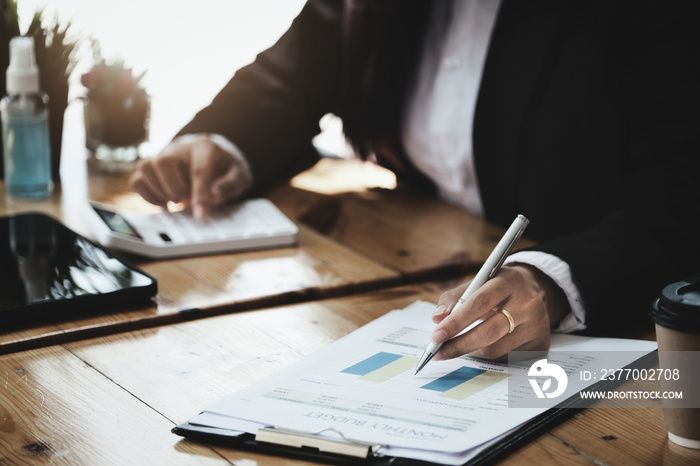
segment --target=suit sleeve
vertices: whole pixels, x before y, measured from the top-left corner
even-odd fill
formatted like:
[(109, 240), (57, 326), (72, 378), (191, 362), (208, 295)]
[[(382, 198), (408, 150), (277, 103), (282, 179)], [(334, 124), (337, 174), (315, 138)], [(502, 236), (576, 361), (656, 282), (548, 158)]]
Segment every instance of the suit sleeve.
[(612, 209), (600, 222), (576, 233), (546, 240), (536, 248), (560, 257), (570, 265), (584, 299), (589, 327), (595, 331), (623, 330), (641, 323), (650, 323), (649, 306), (665, 285), (686, 278), (700, 271), (700, 237), (698, 230), (700, 215), (700, 61), (700, 36), (694, 23), (698, 8), (691, 2), (670, 2), (662, 4), (655, 2), (634, 2), (619, 10), (620, 22), (627, 25), (617, 29), (616, 42), (622, 62), (621, 86), (627, 114), (618, 164), (622, 164), (619, 200), (611, 199)]
[(259, 192), (276, 183), (286, 179), (309, 167), (319, 158), (311, 143), (312, 138), (320, 131), (318, 123), (323, 114), (334, 111), (338, 94), (341, 52), (341, 34), (340, 19), (343, 1), (329, 0), (311, 0), (305, 6), (288, 31), (269, 49), (259, 54), (253, 63), (239, 70), (207, 107), (202, 110), (178, 134), (209, 133), (220, 134), (237, 145), (245, 155), (250, 164), (255, 183), (253, 193)]

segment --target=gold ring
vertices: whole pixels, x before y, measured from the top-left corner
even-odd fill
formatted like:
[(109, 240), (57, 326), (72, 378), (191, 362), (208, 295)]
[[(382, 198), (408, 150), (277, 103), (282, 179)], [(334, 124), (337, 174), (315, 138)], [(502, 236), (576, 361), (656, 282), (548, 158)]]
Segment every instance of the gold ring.
[(512, 315), (505, 309), (500, 309), (502, 310), (497, 311), (507, 318), (509, 325), (509, 329), (508, 334), (512, 333), (514, 331), (515, 327), (515, 323)]

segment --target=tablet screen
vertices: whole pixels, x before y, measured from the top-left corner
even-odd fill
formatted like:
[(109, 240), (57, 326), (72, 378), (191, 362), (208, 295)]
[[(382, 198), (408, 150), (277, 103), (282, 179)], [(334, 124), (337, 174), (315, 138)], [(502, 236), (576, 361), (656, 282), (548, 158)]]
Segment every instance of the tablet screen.
[(142, 271), (74, 232), (47, 215), (31, 213), (0, 218), (0, 321), (21, 321), (33, 316), (44, 315), (52, 317), (68, 315), (77, 312), (99, 312), (109, 309), (113, 309), (148, 300), (156, 293), (157, 287), (156, 281)]

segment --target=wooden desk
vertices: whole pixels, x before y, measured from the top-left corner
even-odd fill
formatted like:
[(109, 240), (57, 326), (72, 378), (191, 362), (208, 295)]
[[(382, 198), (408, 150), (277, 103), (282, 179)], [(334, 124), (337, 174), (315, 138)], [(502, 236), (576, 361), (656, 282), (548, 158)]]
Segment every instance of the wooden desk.
[[(145, 308), (75, 320), (50, 323), (43, 325), (4, 327), (0, 332), (0, 354), (30, 348), (119, 331), (165, 324), (214, 314), (343, 294), (351, 291), (400, 283), (400, 273), (366, 257), (300, 223), (299, 247), (160, 261), (151, 261), (133, 257), (127, 257), (159, 281), (159, 292), (154, 305)], [(0, 214), (34, 211), (44, 212), (60, 219), (74, 230), (91, 237), (80, 214), (80, 205), (90, 199), (130, 208), (151, 209), (134, 193), (129, 192), (126, 181), (128, 173), (104, 173), (88, 167), (84, 160), (69, 160), (64, 165), (64, 183), (50, 199), (38, 202), (24, 201), (6, 197), (0, 182)]]
[[(433, 301), (455, 283), (441, 282), (387, 289), (365, 294), (233, 314), (0, 356), (0, 433), (0, 458), (11, 464), (43, 460), (63, 464), (225, 464), (305, 465), (310, 463), (194, 443), (169, 433), (173, 426), (190, 418), (206, 405), (308, 355), (391, 309), (402, 308), (418, 299)], [(700, 462), (700, 453), (668, 443), (660, 409), (588, 409), (546, 433), (501, 462), (506, 465), (613, 464), (690, 464)]]
[[(3, 328), (0, 332), (0, 354), (113, 333), (168, 324), (217, 314), (335, 296), (474, 271), (483, 262), (502, 234), (502, 229), (431, 197), (390, 190), (395, 182), (389, 171), (360, 162), (324, 159), (312, 169), (270, 193), (269, 197), (300, 226), (300, 247), (202, 257), (154, 261), (132, 256), (126, 256), (159, 281), (159, 293), (153, 306), (123, 312), (38, 325)], [(63, 182), (52, 197), (43, 201), (25, 201), (6, 197), (0, 182), (0, 215), (37, 210), (57, 217), (74, 230), (91, 238), (80, 211), (87, 199), (135, 210), (155, 209), (127, 187), (128, 171), (106, 172), (86, 157), (84, 148), (68, 146), (73, 148), (64, 157), (62, 169)], [(529, 244), (523, 239), (518, 247)]]
[[(395, 187), (395, 178), (386, 170), (358, 161), (323, 159), (312, 169), (294, 178), (290, 185), (284, 185), (272, 191), (269, 196), (291, 217), (338, 242), (399, 272), (406, 279), (432, 278), (436, 275), (475, 272), (486, 259), (501, 237), (504, 230), (464, 211), (428, 195), (411, 192), (405, 189), (387, 189)], [(516, 245), (518, 249), (534, 243), (525, 238)]]

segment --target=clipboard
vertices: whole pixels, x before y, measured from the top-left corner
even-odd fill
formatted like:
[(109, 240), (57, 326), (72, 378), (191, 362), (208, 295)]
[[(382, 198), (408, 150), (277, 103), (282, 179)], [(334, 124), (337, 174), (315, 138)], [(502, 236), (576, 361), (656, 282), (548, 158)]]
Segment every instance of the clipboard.
[[(437, 463), (403, 457), (381, 456), (376, 453), (381, 446), (347, 439), (337, 440), (318, 437), (316, 433), (293, 431), (268, 427), (260, 429), (257, 434), (253, 434), (193, 424), (188, 421), (173, 428), (172, 433), (198, 442), (212, 444), (260, 453), (310, 461), (337, 464), (356, 464), (396, 466), (420, 466), (437, 465)], [(461, 466), (483, 466), (492, 464), (506, 457), (544, 433), (595, 403), (597, 400), (584, 400), (576, 394), (558, 405), (533, 418), (504, 436), (495, 445), (489, 446)], [(624, 367), (629, 369), (640, 368), (649, 368), (658, 364), (658, 352), (654, 351)], [(625, 380), (600, 380), (589, 388), (597, 390), (612, 390), (625, 383)]]
[[(248, 433), (235, 433), (229, 430), (196, 425), (186, 422), (171, 429), (173, 433), (201, 443), (213, 444), (277, 456), (310, 461), (344, 465), (354, 465), (358, 464), (385, 466), (431, 466), (437, 463), (401, 457), (379, 456), (373, 453), (377, 446), (359, 443), (352, 443), (352, 449), (364, 451), (364, 455), (348, 455), (348, 444), (327, 439), (323, 449), (318, 448), (318, 443), (313, 440), (312, 433), (297, 434), (271, 428), (263, 428), (268, 431), (277, 432), (275, 436), (263, 440), (259, 438), (260, 432), (256, 435)], [(584, 408), (555, 408), (534, 418), (500, 441), (494, 446), (485, 450), (462, 466), (484, 466), (495, 462), (504, 458), (548, 430), (579, 412)], [(299, 444), (299, 446), (291, 446), (292, 442)]]

